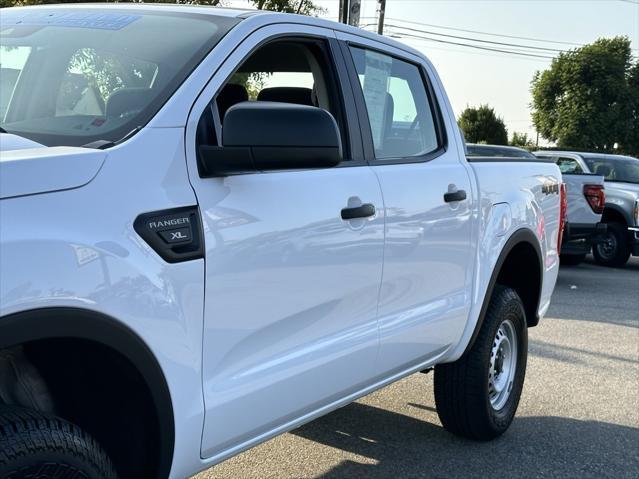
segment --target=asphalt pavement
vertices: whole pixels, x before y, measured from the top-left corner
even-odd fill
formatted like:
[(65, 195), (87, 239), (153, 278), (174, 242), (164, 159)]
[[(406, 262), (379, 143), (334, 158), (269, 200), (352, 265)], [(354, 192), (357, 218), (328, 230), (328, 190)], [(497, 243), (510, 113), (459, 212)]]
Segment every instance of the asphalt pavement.
[(623, 270), (598, 267), (590, 259), (577, 267), (562, 267), (549, 312), (540, 325), (529, 331), (530, 348), (526, 380), (517, 415), (509, 431), (499, 439), (488, 443), (478, 443), (456, 438), (442, 429), (434, 407), (432, 375), (416, 374), (287, 434), (280, 436), (198, 475), (193, 479), (380, 479), (500, 477), (513, 478), (639, 478), (639, 258), (633, 258)]

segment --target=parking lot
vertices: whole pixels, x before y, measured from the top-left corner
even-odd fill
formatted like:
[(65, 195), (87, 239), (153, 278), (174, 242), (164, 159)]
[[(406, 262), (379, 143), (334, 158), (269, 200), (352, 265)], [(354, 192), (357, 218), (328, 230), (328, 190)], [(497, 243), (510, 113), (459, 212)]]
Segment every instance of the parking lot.
[(597, 267), (590, 258), (578, 267), (562, 267), (550, 310), (540, 326), (530, 330), (530, 349), (526, 381), (517, 417), (508, 432), (498, 440), (488, 443), (475, 443), (455, 438), (442, 429), (434, 408), (432, 375), (414, 375), (285, 435), (279, 437), (198, 475), (196, 479), (336, 478), (399, 479), (437, 477), (586, 477), (635, 478), (639, 469), (639, 258), (632, 258), (624, 270)]

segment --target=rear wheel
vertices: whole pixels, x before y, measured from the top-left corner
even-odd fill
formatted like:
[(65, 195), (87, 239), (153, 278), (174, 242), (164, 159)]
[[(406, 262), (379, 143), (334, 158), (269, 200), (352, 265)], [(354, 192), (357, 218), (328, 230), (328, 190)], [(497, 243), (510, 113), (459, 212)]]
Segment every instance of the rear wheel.
[(437, 365), (435, 369), (435, 398), (438, 414), (444, 428), (453, 434), (476, 440), (490, 440), (504, 433), (510, 425), (517, 409), (524, 381), (527, 357), (527, 326), (522, 301), (513, 289), (497, 285), (477, 337), (471, 348), (459, 359), (453, 363)]
[(62, 419), (27, 409), (0, 405), (0, 477), (4, 479), (54, 479), (70, 477), (81, 479), (117, 479), (117, 475), (113, 466), (106, 454), (93, 438), (76, 426)]
[(628, 243), (628, 234), (627, 229), (624, 224), (615, 222), (611, 223), (607, 223), (607, 230), (604, 241), (596, 244), (593, 248), (593, 255), (596, 262), (602, 266), (617, 267), (622, 266), (626, 264), (630, 256), (630, 249)]

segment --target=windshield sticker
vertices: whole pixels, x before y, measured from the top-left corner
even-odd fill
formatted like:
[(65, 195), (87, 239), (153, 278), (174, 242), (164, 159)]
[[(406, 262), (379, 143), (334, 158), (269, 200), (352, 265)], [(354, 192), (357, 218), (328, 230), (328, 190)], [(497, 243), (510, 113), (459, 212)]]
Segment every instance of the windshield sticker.
[(20, 16), (14, 16), (2, 22), (4, 25), (39, 26), (48, 26), (65, 27), (84, 28), (106, 30), (119, 30), (139, 19), (142, 15), (130, 15), (107, 13), (67, 12), (30, 12)]

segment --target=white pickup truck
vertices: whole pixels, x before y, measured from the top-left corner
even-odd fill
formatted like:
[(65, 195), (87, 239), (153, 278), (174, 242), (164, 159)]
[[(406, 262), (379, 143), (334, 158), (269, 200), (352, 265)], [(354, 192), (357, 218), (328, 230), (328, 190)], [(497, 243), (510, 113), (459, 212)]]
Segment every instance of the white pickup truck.
[(528, 330), (546, 313), (557, 277), (565, 200), (559, 169), (553, 162), (465, 158), (463, 141), (439, 77), (426, 57), (396, 41), (339, 24), (302, 16), (195, 7), (117, 4), (4, 9), (1, 18), (3, 72), (0, 208), (0, 477), (150, 478), (184, 478), (410, 374), (433, 368), (436, 405), (444, 428), (457, 435), (484, 441), (502, 434), (514, 418), (524, 381)]

